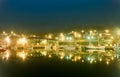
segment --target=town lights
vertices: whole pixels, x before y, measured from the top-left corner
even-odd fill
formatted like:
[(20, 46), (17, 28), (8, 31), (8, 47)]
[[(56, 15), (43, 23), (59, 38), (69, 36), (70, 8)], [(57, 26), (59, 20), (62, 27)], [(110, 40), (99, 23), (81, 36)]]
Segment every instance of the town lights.
[(74, 37), (80, 38), (81, 36), (79, 33), (75, 32), (74, 33)]
[(8, 35), (5, 39), (8, 47), (9, 43), (10, 45), (10, 37)]
[(60, 33), (60, 38), (59, 39), (60, 41), (64, 41), (65, 39), (65, 37), (63, 33)]
[(40, 43), (44, 44), (47, 44), (47, 40), (44, 40)]
[(71, 41), (72, 39), (72, 37), (66, 37), (66, 41), (67, 40)]
[(27, 39), (24, 37), (22, 38), (21, 38), (16, 42), (19, 44), (23, 45), (23, 46), (27, 43)]

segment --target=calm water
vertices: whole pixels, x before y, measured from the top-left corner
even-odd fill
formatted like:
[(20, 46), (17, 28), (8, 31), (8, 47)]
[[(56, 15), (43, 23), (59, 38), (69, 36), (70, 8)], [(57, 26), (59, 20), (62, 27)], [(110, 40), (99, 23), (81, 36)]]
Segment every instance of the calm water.
[(18, 51), (12, 50), (8, 50), (5, 52), (0, 53), (0, 77), (45, 77), (43, 76), (52, 77), (50, 76), (55, 77), (59, 76), (64, 77), (66, 76), (79, 77), (77, 76), (82, 77), (120, 77), (120, 63), (119, 54), (112, 51), (108, 51), (100, 53), (96, 52), (92, 53), (79, 52), (65, 51), (55, 52), (57, 51), (49, 51), (31, 50), (16, 50)]

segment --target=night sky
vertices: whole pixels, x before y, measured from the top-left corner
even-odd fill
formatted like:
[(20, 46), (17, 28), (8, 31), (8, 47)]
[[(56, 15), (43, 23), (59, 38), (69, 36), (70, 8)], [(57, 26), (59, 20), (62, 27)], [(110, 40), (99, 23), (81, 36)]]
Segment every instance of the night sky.
[(74, 29), (91, 28), (103, 28), (115, 26), (113, 27), (120, 27), (117, 25), (120, 25), (120, 1), (118, 0), (0, 0), (0, 30), (13, 30), (17, 31), (34, 32), (50, 32), (65, 31)]

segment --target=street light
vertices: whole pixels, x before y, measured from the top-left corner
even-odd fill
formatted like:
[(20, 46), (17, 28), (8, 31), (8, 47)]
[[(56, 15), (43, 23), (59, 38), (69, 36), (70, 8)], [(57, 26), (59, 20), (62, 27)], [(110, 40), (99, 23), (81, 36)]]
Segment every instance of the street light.
[(52, 39), (52, 35), (50, 33), (48, 36), (49, 39)]
[(104, 31), (107, 33), (109, 33), (109, 30), (107, 29)]
[(7, 35), (8, 34), (4, 31), (3, 30), (3, 35)]
[(80, 31), (83, 33), (84, 33), (84, 30)]
[(11, 34), (14, 34), (13, 30), (12, 32), (11, 30)]

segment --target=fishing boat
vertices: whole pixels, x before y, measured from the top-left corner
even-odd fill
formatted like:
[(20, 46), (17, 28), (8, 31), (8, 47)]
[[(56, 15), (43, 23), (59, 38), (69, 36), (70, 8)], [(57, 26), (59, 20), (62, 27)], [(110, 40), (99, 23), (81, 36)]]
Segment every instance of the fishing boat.
[(0, 52), (5, 52), (6, 50), (6, 49), (0, 46)]

